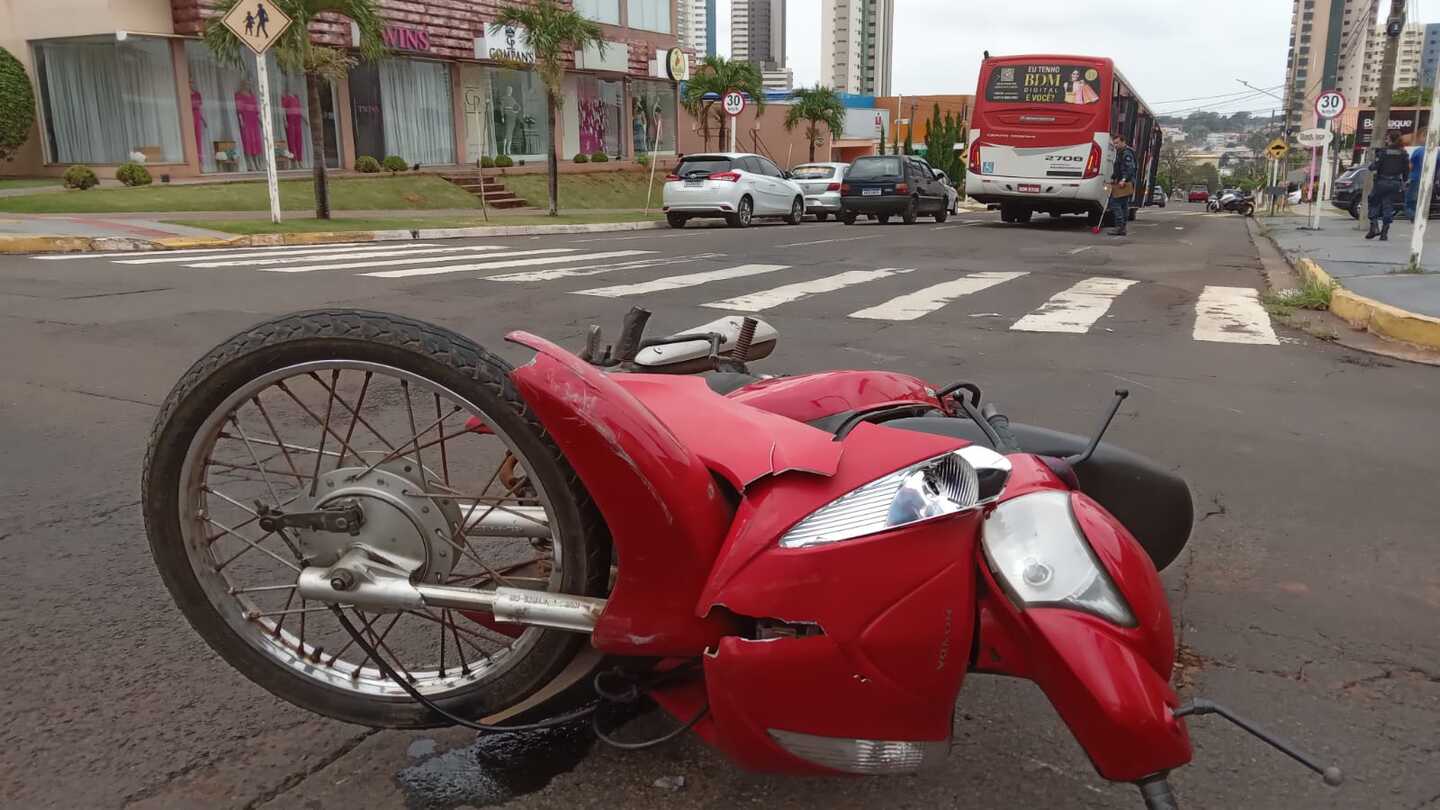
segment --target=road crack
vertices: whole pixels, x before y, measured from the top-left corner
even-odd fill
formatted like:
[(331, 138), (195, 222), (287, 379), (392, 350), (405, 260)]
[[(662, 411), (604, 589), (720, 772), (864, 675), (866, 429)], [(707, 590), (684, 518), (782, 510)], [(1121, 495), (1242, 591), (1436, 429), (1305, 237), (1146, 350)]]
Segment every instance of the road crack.
[(311, 766), (291, 774), (244, 805), (242, 810), (254, 810), (295, 788), (311, 776), (325, 769), (347, 755), (372, 736), (378, 733), (381, 729), (368, 729), (346, 742)]

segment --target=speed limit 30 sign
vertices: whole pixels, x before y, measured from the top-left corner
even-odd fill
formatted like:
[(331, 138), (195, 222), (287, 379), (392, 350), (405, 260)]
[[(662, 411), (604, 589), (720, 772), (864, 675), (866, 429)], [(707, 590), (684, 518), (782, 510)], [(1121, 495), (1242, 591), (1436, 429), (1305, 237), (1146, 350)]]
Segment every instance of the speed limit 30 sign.
[(1315, 101), (1315, 109), (1318, 116), (1323, 119), (1328, 120), (1338, 117), (1345, 111), (1346, 101), (1342, 93), (1332, 90), (1320, 94)]
[(725, 113), (731, 116), (738, 116), (744, 111), (746, 104), (744, 96), (739, 92), (733, 90), (726, 93), (722, 99), (722, 105)]

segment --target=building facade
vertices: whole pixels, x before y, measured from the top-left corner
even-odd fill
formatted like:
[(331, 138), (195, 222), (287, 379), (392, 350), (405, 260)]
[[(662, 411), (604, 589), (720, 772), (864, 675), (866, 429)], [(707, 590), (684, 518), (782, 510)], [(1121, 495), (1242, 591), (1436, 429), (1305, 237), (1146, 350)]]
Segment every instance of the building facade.
[[(1421, 83), (1423, 55), (1427, 25), (1407, 24), (1403, 28), (1398, 47), (1392, 89), (1398, 89), (1417, 86)], [(1373, 105), (1380, 91), (1384, 56), (1387, 40), (1383, 28), (1372, 28), (1369, 35), (1362, 81), (1358, 96), (1358, 105), (1366, 107)]]
[(762, 89), (767, 92), (774, 92), (787, 93), (793, 91), (793, 71), (787, 67), (783, 69), (762, 71)]
[(687, 49), (701, 58), (717, 55), (716, 14), (716, 0), (677, 0), (676, 10), (677, 26), (677, 35), (681, 47)]
[[(490, 27), (500, 5), (496, 0), (379, 0), (388, 52), (379, 62), (354, 64), (345, 79), (322, 89), (320, 159), (333, 168), (352, 167), (358, 156), (398, 155), (408, 163), (431, 167), (472, 165), (482, 156), (508, 155), (516, 162), (542, 161), (552, 151), (565, 158), (579, 152), (604, 152), (617, 159), (675, 151), (677, 85), (666, 77), (667, 52), (678, 45), (672, 0), (574, 0), (575, 9), (600, 23), (607, 46), (576, 53), (563, 82), (566, 99), (552, 144), (546, 124), (545, 89), (537, 73), (523, 66), (534, 59), (522, 32)], [(64, 13), (21, 14), (29, 0), (0, 0), (0, 45), (20, 59), (35, 85), (38, 107), (36, 130), (16, 160), (0, 166), (0, 174), (59, 174), (70, 164), (85, 163), (105, 176), (126, 160), (143, 160), (155, 174), (181, 177), (256, 173), (265, 169), (254, 59), (238, 67), (216, 57), (199, 37), (214, 13), (208, 0), (57, 0)], [(313, 165), (306, 77), (281, 70), (271, 54), (269, 74), (276, 159), (279, 169), (301, 171)], [(353, 47), (356, 35), (348, 21), (338, 17), (311, 25), (311, 41), (343, 49)]]
[(823, 0), (821, 8), (821, 63), (824, 82), (838, 91), (864, 95), (886, 96), (890, 94), (893, 57), (893, 25), (895, 0)]
[(1428, 88), (1433, 85), (1436, 67), (1440, 60), (1440, 23), (1433, 23), (1424, 25), (1423, 43), (1421, 52), (1420, 83), (1422, 87)]
[(786, 68), (786, 0), (731, 0), (731, 58), (740, 61), (748, 61), (762, 71), (780, 70)]
[(1375, 25), (1378, 4), (1369, 0), (1294, 0), (1284, 93), (1284, 121), (1286, 130), (1292, 132), (1315, 126), (1314, 101), (1321, 92), (1339, 88), (1351, 101), (1360, 94), (1364, 72), (1366, 49)]

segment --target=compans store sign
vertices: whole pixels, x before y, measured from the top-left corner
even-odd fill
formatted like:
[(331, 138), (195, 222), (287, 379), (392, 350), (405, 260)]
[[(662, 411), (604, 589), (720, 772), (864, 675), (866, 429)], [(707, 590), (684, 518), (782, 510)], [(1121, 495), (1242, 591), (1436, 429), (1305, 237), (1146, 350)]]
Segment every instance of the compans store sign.
[(475, 58), (501, 62), (534, 64), (535, 56), (529, 42), (525, 29), (512, 26), (488, 25), (480, 38), (475, 39)]

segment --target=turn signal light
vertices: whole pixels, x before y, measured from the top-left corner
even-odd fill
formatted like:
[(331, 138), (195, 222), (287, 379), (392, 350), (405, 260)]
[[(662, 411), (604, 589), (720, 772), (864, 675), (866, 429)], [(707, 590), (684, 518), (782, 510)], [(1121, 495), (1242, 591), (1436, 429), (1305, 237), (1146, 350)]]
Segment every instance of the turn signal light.
[(1102, 157), (1102, 152), (1098, 144), (1092, 142), (1090, 153), (1085, 166), (1083, 178), (1092, 178), (1099, 174)]
[(981, 170), (980, 145), (973, 145), (970, 150), (968, 171), (977, 175), (982, 173)]
[(737, 182), (741, 179), (741, 174), (732, 171), (730, 172), (719, 172), (713, 173), (708, 176), (709, 180)]
[(827, 185), (827, 191), (831, 192), (838, 191), (842, 191), (842, 185), (839, 183), (831, 183)]
[(908, 194), (910, 190), (907, 183), (897, 183), (895, 186), (895, 194)]
[(665, 178), (666, 181), (677, 181), (681, 179), (677, 174), (672, 173), (666, 175)]

